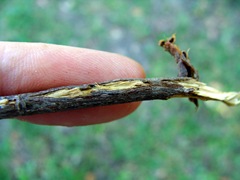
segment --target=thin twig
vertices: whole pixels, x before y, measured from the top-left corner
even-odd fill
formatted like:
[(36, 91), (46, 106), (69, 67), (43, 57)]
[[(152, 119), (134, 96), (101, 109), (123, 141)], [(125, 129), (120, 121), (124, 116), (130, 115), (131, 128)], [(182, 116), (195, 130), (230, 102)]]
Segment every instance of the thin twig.
[(192, 78), (154, 79), (120, 79), (101, 83), (89, 84), (78, 86), (66, 86), (33, 93), (29, 93), (7, 96), (0, 96), (0, 119), (9, 118), (20, 116), (54, 112), (68, 110), (92, 107), (119, 104), (138, 101), (151, 100), (158, 99), (165, 100), (178, 97), (181, 98), (194, 98), (204, 100), (212, 100), (221, 101), (230, 106), (236, 105), (240, 104), (240, 92), (222, 92), (208, 86), (207, 85)]
[(109, 105), (126, 103), (139, 101), (159, 99), (164, 100), (177, 97), (187, 98), (198, 107), (198, 99), (205, 100), (212, 100), (221, 101), (230, 106), (232, 106), (240, 104), (240, 92), (222, 92), (210, 87), (203, 83), (198, 81), (199, 79), (197, 70), (190, 64), (190, 60), (186, 51), (181, 51), (179, 47), (175, 45), (176, 39), (176, 35), (171, 35), (173, 36), (166, 40), (160, 40), (159, 44), (174, 57), (178, 66), (179, 72), (178, 74), (179, 78), (167, 79), (119, 79), (106, 82), (76, 86), (72, 86), (60, 87), (38, 92), (21, 94), (9, 96), (0, 96), (0, 119), (9, 118), (20, 116), (54, 112), (76, 109)]

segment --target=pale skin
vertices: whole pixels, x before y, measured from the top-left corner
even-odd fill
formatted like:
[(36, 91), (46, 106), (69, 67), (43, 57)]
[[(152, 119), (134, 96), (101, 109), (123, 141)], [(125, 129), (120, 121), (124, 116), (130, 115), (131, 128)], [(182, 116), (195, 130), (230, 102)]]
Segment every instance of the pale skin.
[[(144, 78), (145, 74), (141, 65), (132, 59), (116, 54), (88, 49), (40, 43), (26, 43), (4, 42), (0, 42), (0, 96), (10, 95), (29, 92), (33, 92), (61, 86), (74, 85), (79, 85), (87, 83), (94, 83), (123, 78)], [(73, 126), (97, 124), (111, 121), (119, 119), (131, 113), (141, 104), (139, 102), (126, 104), (92, 108), (53, 113), (21, 117), (18, 117), (19, 120), (27, 121), (32, 123), (46, 125), (54, 125)]]

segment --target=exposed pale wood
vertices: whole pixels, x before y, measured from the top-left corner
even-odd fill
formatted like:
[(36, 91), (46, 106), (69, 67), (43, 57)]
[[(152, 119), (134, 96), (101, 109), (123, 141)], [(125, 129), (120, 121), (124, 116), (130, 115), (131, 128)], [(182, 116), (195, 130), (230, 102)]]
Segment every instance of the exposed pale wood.
[(0, 96), (0, 119), (13, 118), (13, 117), (36, 114), (46, 113), (76, 109), (125, 103), (139, 101), (160, 99), (165, 100), (172, 98), (194, 98), (204, 100), (212, 100), (221, 101), (230, 106), (238, 105), (240, 102), (240, 92), (222, 92), (208, 86), (207, 85), (192, 78), (184, 78), (162, 79), (153, 78), (151, 79), (121, 79), (100, 83), (80, 85), (81, 86), (70, 86), (55, 88), (43, 91), (7, 96)]

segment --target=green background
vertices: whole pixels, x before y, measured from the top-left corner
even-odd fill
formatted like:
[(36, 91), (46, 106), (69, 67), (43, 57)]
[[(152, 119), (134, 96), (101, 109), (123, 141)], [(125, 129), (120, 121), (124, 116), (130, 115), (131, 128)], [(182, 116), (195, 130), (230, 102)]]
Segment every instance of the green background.
[[(174, 99), (166, 101), (155, 101), (143, 102), (140, 108), (129, 116), (118, 121), (100, 125), (77, 127), (72, 128), (62, 127), (40, 126), (14, 120), (0, 121), (0, 179), (111, 179), (233, 179), (240, 179), (240, 114), (239, 107), (230, 108), (219, 102), (200, 102), (200, 107), (197, 112), (194, 106), (185, 99)], [(154, 0), (148, 1), (134, 0), (130, 1), (126, 0), (94, 0), (90, 1), (76, 0), (10, 0), (0, 0), (0, 40), (5, 41), (12, 41), (41, 42), (83, 47), (118, 53), (134, 59), (143, 65), (148, 77), (175, 77), (177, 73), (175, 63), (172, 57), (157, 45), (159, 39), (169, 37), (173, 33), (177, 33), (177, 44), (183, 49), (191, 49), (189, 55), (193, 65), (198, 69), (201, 81), (225, 91), (236, 91), (240, 89), (239, 81), (240, 77), (240, 34), (239, 30), (240, 20), (240, 2), (232, 0), (213, 1), (203, 0), (199, 1), (183, 0)]]

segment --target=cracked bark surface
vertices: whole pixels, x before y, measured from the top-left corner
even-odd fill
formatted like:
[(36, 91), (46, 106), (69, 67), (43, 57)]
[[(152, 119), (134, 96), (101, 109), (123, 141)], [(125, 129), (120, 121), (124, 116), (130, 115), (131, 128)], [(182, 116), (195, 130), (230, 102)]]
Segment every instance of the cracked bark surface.
[(220, 101), (230, 106), (238, 105), (240, 102), (240, 92), (222, 92), (206, 85), (206, 84), (198, 81), (195, 79), (182, 77), (184, 78), (160, 79), (156, 78), (148, 79), (121, 79), (100, 83), (90, 84), (86, 84), (78, 86), (66, 86), (33, 93), (26, 93), (17, 95), (5, 96), (0, 96), (0, 119), (11, 118), (19, 116), (54, 112), (75, 109), (92, 107), (125, 103), (139, 101), (160, 99), (161, 100), (166, 100), (172, 98), (193, 98), (203, 100), (211, 100)]

